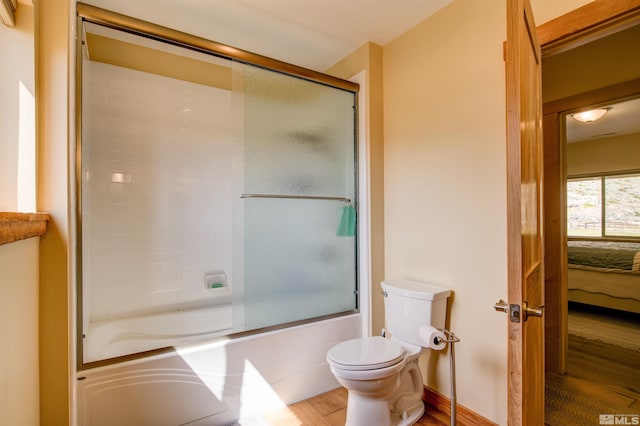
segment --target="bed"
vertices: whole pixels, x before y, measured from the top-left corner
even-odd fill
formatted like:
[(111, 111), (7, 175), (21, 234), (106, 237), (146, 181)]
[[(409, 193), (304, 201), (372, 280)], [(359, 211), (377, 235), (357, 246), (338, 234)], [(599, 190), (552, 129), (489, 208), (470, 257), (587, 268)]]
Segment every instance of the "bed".
[(640, 243), (601, 241), (568, 241), (568, 297), (570, 301), (636, 313), (640, 313)]

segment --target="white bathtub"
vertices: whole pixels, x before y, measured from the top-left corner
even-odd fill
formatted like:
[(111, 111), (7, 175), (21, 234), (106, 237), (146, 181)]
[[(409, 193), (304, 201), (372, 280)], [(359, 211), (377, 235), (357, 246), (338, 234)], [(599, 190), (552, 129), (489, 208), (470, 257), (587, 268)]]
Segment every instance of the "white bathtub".
[(88, 363), (100, 360), (162, 348), (199, 340), (209, 339), (230, 334), (232, 329), (232, 309), (230, 293), (226, 298), (218, 298), (216, 303), (208, 306), (176, 310), (119, 318), (108, 319), (89, 323), (83, 342), (83, 362)]
[(361, 336), (363, 319), (360, 313), (245, 337), (179, 347), (174, 352), (79, 372), (77, 385), (78, 425), (89, 426), (137, 426), (218, 425), (231, 424), (240, 419), (255, 419), (264, 413), (327, 391), (339, 386), (326, 364), (326, 353), (335, 343)]

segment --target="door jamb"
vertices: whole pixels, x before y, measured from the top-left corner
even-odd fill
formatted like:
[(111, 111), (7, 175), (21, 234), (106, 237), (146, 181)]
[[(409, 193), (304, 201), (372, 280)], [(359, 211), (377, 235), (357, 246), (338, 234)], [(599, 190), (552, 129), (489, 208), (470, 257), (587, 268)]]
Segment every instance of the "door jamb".
[(538, 26), (536, 30), (542, 50), (543, 56), (548, 56), (565, 51), (594, 40), (616, 32), (633, 25), (640, 19), (640, 0), (618, 0), (614, 2), (607, 0), (594, 0), (594, 1)]

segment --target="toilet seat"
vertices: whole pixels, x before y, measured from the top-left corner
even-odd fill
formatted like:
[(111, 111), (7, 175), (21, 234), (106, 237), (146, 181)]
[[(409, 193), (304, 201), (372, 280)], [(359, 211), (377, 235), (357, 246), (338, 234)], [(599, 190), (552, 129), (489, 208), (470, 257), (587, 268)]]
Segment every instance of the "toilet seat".
[(330, 349), (327, 355), (327, 360), (336, 367), (342, 370), (357, 371), (373, 370), (386, 368), (399, 363), (405, 358), (406, 351), (401, 345), (397, 343), (379, 336), (358, 338), (343, 342)]

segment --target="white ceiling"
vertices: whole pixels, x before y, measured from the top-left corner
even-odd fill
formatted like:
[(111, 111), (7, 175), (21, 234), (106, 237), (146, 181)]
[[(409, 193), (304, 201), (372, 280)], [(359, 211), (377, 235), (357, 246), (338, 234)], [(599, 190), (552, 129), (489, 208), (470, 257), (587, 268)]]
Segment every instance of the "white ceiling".
[(284, 25), (295, 25), (328, 38), (348, 44), (353, 48), (357, 48), (366, 42), (371, 41), (382, 45), (386, 44), (448, 4), (452, 0), (260, 0), (236, 0), (235, 4), (258, 12), (264, 18), (273, 19)]
[(318, 71), (324, 71), (369, 40), (383, 46), (449, 4), (453, 0), (84, 0), (85, 2), (110, 10), (177, 29), (222, 43)]
[(627, 134), (640, 133), (640, 98), (602, 106), (609, 110), (601, 119), (590, 123), (583, 123), (579, 122), (568, 115), (566, 128), (567, 134), (567, 142), (571, 143), (622, 135)]

